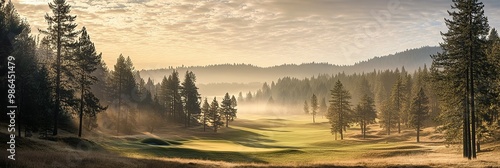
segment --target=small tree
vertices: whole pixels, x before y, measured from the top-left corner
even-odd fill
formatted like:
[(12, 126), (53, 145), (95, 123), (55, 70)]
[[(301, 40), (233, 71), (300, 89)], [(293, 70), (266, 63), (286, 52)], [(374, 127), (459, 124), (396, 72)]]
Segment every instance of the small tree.
[(416, 129), (417, 133), (417, 142), (420, 142), (419, 135), (420, 137), (420, 130), (423, 124), (423, 123), (427, 118), (429, 113), (429, 109), (428, 105), (429, 101), (422, 88), (420, 88), (420, 90), (417, 95), (413, 99), (410, 112), (411, 111), (409, 125), (410, 123), (411, 127)]
[(232, 122), (235, 118), (237, 118), (236, 113), (237, 113), (237, 109), (236, 108), (238, 104), (237, 100), (234, 95), (231, 97), (231, 104), (233, 108), (233, 110), (230, 115), (231, 119)]
[(319, 115), (323, 116), (322, 117), (327, 114), (327, 112), (328, 108), (326, 103), (326, 99), (323, 97), (320, 104), (319, 111)]
[(317, 98), (315, 94), (313, 94), (313, 96), (311, 98), (311, 111), (312, 109), (311, 113), (313, 117), (313, 123), (315, 123), (315, 117), (318, 111), (319, 105), (318, 107), (318, 102)]
[(203, 103), (203, 105), (201, 109), (202, 117), (202, 121), (201, 121), (203, 125), (204, 129), (203, 129), (205, 133), (207, 124), (209, 117), (210, 113), (210, 106), (206, 98), (205, 99)]
[(304, 105), (303, 109), (305, 114), (309, 114), (310, 113), (309, 109), (309, 105), (307, 101), (307, 100), (304, 101)]
[[(234, 103), (227, 92), (224, 97), (221, 106), (221, 108), (222, 116), (223, 114), (226, 121), (225, 123), (227, 128), (229, 125), (229, 121), (232, 121), (236, 115), (236, 110), (233, 105), (237, 103), (234, 100)], [(234, 99), (234, 96), (233, 97)]]
[(356, 106), (355, 111), (363, 136), (363, 138), (366, 138), (366, 133), (367, 125), (375, 122), (376, 115), (375, 104), (374, 106), (374, 101), (368, 94), (364, 94), (362, 99), (360, 103)]
[(218, 128), (224, 124), (222, 121), (222, 117), (220, 113), (219, 104), (215, 97), (211, 104), (209, 111), (209, 120), (210, 122), (213, 127), (215, 133), (217, 132)]
[(340, 133), (341, 139), (342, 141), (343, 137), (343, 131), (348, 127), (352, 117), (351, 112), (350, 101), (351, 97), (349, 91), (347, 91), (339, 80), (336, 83), (334, 87), (331, 91), (331, 96), (329, 112), (327, 116), (330, 122), (331, 126), (331, 133), (335, 135), (335, 140), (337, 140), (337, 133)]

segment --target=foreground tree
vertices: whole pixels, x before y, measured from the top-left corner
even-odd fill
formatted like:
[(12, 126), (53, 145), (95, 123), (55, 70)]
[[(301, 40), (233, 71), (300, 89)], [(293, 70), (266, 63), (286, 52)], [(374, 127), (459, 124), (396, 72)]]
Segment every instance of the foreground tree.
[(350, 101), (351, 97), (349, 91), (347, 91), (339, 80), (338, 80), (335, 85), (331, 93), (330, 106), (329, 111), (327, 117), (329, 119), (331, 126), (331, 133), (335, 135), (335, 140), (337, 140), (337, 133), (339, 133), (342, 141), (343, 139), (343, 133), (349, 125), (352, 116), (351, 113)]
[[(71, 6), (64, 0), (55, 0), (48, 5), (52, 11), (52, 17), (48, 14), (45, 15), (45, 19), (49, 27), (45, 30), (38, 30), (45, 35), (43, 42), (50, 45), (51, 49), (56, 49), (56, 60), (54, 66), (56, 70), (55, 89), (55, 101), (54, 122), (53, 135), (58, 135), (58, 121), (60, 112), (63, 106), (69, 105), (73, 104), (73, 95), (68, 77), (64, 78), (62, 73), (69, 74), (71, 69), (68, 64), (72, 61), (69, 59), (72, 55), (72, 49), (74, 48), (74, 44), (79, 32), (75, 30), (77, 26), (74, 22), (76, 17), (69, 14), (71, 11)], [(61, 92), (70, 92), (65, 94)], [(66, 96), (63, 99), (62, 96)]]
[(410, 118), (409, 123), (411, 127), (416, 129), (417, 133), (417, 142), (420, 142), (420, 130), (423, 126), (423, 122), (427, 119), (429, 113), (429, 109), (428, 105), (429, 101), (427, 97), (424, 92), (423, 88), (421, 88), (419, 92), (417, 94), (413, 99), (410, 110)]
[(436, 84), (441, 103), (442, 111), (439, 118), (443, 125), (440, 130), (444, 132), (445, 136), (447, 142), (455, 142), (461, 139), (463, 140), (464, 157), (472, 158), (476, 158), (476, 109), (476, 105), (486, 103), (483, 101), (476, 102), (480, 95), (484, 95), (493, 90), (487, 81), (491, 74), (491, 65), (487, 60), (484, 48), (486, 48), (487, 43), (485, 38), (489, 31), (488, 19), (484, 16), (483, 3), (476, 0), (454, 0), (452, 7), (453, 11), (447, 11), (452, 19), (444, 19), (449, 31), (442, 34), (444, 42), (440, 44), (444, 51), (433, 56), (432, 73), (433, 79)]
[(74, 60), (75, 64), (75, 70), (77, 75), (79, 79), (77, 80), (80, 85), (80, 98), (79, 121), (79, 129), (78, 136), (81, 137), (82, 131), (82, 126), (84, 114), (85, 115), (90, 118), (96, 117), (96, 114), (104, 110), (108, 107), (104, 107), (99, 103), (99, 99), (91, 92), (91, 85), (95, 84), (98, 79), (91, 74), (97, 69), (97, 67), (101, 61), (101, 54), (96, 53), (94, 44), (91, 42), (90, 37), (87, 32), (85, 27), (83, 27), (81, 36), (77, 44), (77, 48)]

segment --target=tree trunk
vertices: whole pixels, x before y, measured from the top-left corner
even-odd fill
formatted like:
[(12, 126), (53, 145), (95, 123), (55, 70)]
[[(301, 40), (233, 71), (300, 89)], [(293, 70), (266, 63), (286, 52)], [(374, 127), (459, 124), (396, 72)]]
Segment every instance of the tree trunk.
[(85, 79), (82, 73), (81, 94), (80, 102), (79, 123), (79, 130), (78, 137), (81, 137), (82, 133), (82, 125), (83, 115), (84, 99), (84, 81)]
[(341, 126), (340, 131), (340, 135), (342, 141), (343, 139), (343, 128)]
[(418, 124), (417, 127), (417, 143), (421, 142), (419, 141), (420, 129), (420, 124)]
[(366, 124), (367, 125), (365, 120), (364, 122), (363, 120), (363, 139), (367, 138), (366, 137), (366, 126), (367, 128)]
[(313, 123), (315, 123), (315, 114), (313, 112)]

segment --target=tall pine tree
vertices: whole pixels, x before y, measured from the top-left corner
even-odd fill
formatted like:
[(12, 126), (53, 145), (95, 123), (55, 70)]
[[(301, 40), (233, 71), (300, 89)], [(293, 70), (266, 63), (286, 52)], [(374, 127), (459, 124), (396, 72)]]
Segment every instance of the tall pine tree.
[(93, 42), (91, 42), (90, 37), (87, 32), (85, 27), (83, 27), (81, 36), (77, 44), (77, 48), (74, 59), (75, 65), (75, 69), (77, 76), (77, 80), (80, 85), (80, 98), (79, 121), (79, 129), (78, 136), (81, 137), (82, 133), (82, 127), (83, 119), (84, 115), (90, 118), (95, 118), (97, 113), (103, 111), (108, 107), (103, 107), (100, 103), (98, 98), (92, 93), (90, 86), (94, 84), (98, 81), (97, 77), (93, 76), (92, 73), (96, 70), (99, 65), (101, 61), (101, 54), (97, 54)]
[[(74, 23), (76, 16), (70, 15), (71, 7), (65, 0), (53, 0), (53, 2), (49, 3), (49, 7), (52, 11), (52, 15), (46, 14), (45, 19), (48, 24), (47, 30), (38, 30), (45, 35), (43, 42), (49, 45), (53, 49), (55, 50), (56, 55), (56, 59), (54, 64), (56, 77), (55, 82), (55, 101), (54, 122), (53, 135), (58, 135), (58, 122), (61, 109), (66, 105), (73, 106), (75, 105), (72, 87), (70, 80), (72, 78), (70, 65), (76, 38), (80, 32), (76, 30), (77, 24)], [(66, 78), (62, 75), (66, 73)]]
[(331, 91), (331, 95), (329, 111), (327, 117), (329, 119), (331, 126), (331, 133), (335, 135), (335, 140), (337, 140), (337, 133), (339, 133), (342, 141), (343, 138), (343, 133), (349, 125), (352, 119), (351, 109), (350, 102), (351, 96), (349, 92), (344, 87), (342, 83), (338, 80), (335, 84), (334, 88)]
[(429, 114), (429, 109), (428, 105), (429, 101), (427, 97), (424, 92), (423, 88), (420, 88), (419, 92), (417, 94), (413, 99), (410, 110), (410, 118), (409, 123), (411, 127), (416, 129), (417, 133), (417, 142), (420, 142), (420, 131), (422, 127), (424, 122), (427, 118)]
[(485, 38), (489, 31), (489, 27), (487, 19), (484, 14), (484, 7), (483, 3), (476, 0), (453, 0), (452, 11), (447, 11), (452, 19), (444, 19), (449, 31), (442, 34), (444, 42), (440, 44), (444, 51), (432, 56), (433, 60), (432, 68), (433, 79), (437, 84), (437, 90), (440, 95), (442, 107), (442, 112), (439, 117), (443, 125), (441, 130), (444, 131), (447, 142), (454, 142), (460, 139), (463, 140), (464, 157), (472, 158), (476, 158), (476, 105), (481, 103), (476, 101), (477, 96), (487, 92), (488, 84), (486, 81), (490, 75), (488, 70), (491, 66), (486, 59), (485, 48), (487, 43)]
[(196, 80), (196, 76), (193, 72), (187, 71), (186, 73), (184, 82), (182, 84), (181, 94), (183, 98), (184, 103), (184, 107), (186, 115), (186, 126), (190, 128), (191, 122), (191, 120), (193, 120), (192, 116), (200, 114), (200, 97), (199, 99), (200, 94), (198, 93), (198, 89), (195, 84)]

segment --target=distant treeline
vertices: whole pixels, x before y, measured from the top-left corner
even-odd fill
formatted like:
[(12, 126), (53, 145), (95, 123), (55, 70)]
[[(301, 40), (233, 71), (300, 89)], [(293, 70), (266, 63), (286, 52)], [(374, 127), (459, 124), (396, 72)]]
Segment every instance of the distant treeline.
[(248, 64), (226, 64), (202, 66), (198, 66), (186, 67), (187, 66), (164, 68), (166, 69), (144, 70), (139, 71), (144, 78), (150, 78), (155, 82), (160, 82), (165, 74), (169, 74), (174, 70), (181, 72), (188, 71), (192, 71), (200, 76), (198, 82), (202, 84), (217, 83), (244, 83), (261, 82), (259, 83), (274, 81), (279, 78), (287, 76), (300, 79), (320, 74), (335, 74), (339, 72), (343, 72), (347, 75), (371, 72), (375, 69), (377, 70), (394, 69), (404, 66), (408, 71), (413, 72), (425, 64), (430, 65), (432, 61), (430, 56), (443, 50), (439, 47), (430, 47), (426, 46), (421, 48), (411, 49), (391, 55), (376, 57), (369, 60), (360, 62), (353, 65), (336, 65), (325, 63), (306, 63), (298, 65), (292, 64), (286, 64), (269, 67), (260, 67)]

